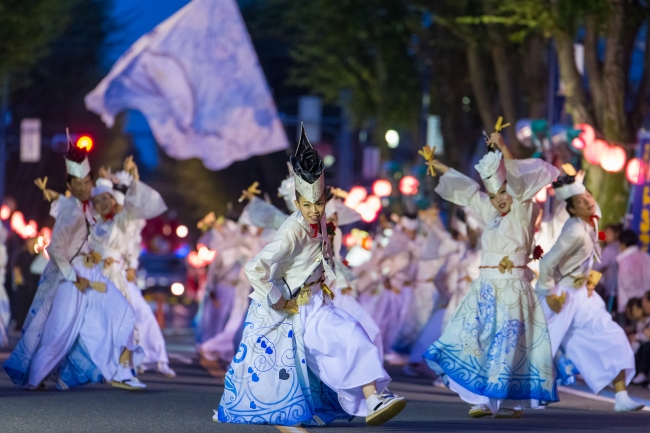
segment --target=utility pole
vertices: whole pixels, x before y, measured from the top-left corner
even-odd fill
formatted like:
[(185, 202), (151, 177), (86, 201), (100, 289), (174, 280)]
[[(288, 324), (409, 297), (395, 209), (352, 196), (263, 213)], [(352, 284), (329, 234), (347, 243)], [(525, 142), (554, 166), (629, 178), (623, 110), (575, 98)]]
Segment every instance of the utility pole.
[(7, 143), (8, 112), (9, 96), (9, 74), (5, 73), (2, 84), (2, 100), (0, 106), (0, 205), (4, 201), (5, 188)]

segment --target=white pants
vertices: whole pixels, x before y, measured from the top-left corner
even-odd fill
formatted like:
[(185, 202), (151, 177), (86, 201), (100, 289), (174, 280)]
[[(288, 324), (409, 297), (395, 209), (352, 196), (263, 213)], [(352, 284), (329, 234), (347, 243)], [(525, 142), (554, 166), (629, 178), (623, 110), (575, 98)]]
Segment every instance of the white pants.
[(142, 364), (145, 369), (150, 368), (155, 368), (159, 362), (165, 363), (169, 363), (164, 337), (154, 314), (151, 308), (144, 298), (140, 289), (133, 283), (128, 283), (127, 285), (129, 292), (131, 305), (135, 313), (135, 325), (138, 339), (137, 344), (144, 350), (144, 357)]
[(206, 358), (213, 361), (219, 358), (230, 361), (235, 353), (234, 339), (244, 320), (249, 304), (250, 300), (248, 296), (250, 292), (250, 285), (242, 283), (233, 288), (234, 295), (227, 321), (221, 331), (201, 344), (201, 348)]
[(586, 288), (575, 289), (571, 287), (558, 286), (554, 293), (559, 296), (563, 293), (567, 293), (566, 300), (560, 313), (556, 314), (549, 308), (545, 298), (541, 302), (547, 321), (554, 357), (560, 346), (564, 348), (567, 358), (572, 361), (591, 390), (596, 394), (612, 382), (621, 371), (625, 370), (627, 385), (635, 375), (635, 365), (634, 354), (623, 329), (612, 320), (601, 297), (595, 291), (590, 298)]
[(351, 315), (354, 319), (358, 321), (366, 332), (372, 342), (377, 348), (382, 360), (384, 355), (382, 336), (381, 332), (377, 324), (367, 312), (351, 294), (344, 294), (339, 290), (335, 290), (335, 297), (333, 302), (336, 307)]
[(310, 303), (299, 307), (299, 318), (303, 329), (306, 363), (308, 367), (324, 383), (338, 394), (341, 406), (347, 413), (357, 416), (367, 416), (367, 409), (362, 389), (366, 385), (376, 381), (377, 392), (381, 392), (391, 380), (385, 370), (377, 349), (362, 326), (351, 315), (333, 306), (328, 298), (323, 300), (323, 292), (315, 285)]
[(29, 385), (38, 386), (58, 365), (68, 353), (79, 336), (87, 349), (91, 359), (106, 380), (127, 380), (133, 377), (130, 368), (122, 367), (119, 363), (120, 355), (125, 348), (133, 351), (137, 349), (133, 340), (135, 317), (133, 310), (119, 290), (107, 280), (107, 289), (104, 294), (89, 288), (82, 293), (69, 281), (61, 282), (53, 299), (52, 306), (44, 326), (40, 344), (32, 359), (29, 371)]

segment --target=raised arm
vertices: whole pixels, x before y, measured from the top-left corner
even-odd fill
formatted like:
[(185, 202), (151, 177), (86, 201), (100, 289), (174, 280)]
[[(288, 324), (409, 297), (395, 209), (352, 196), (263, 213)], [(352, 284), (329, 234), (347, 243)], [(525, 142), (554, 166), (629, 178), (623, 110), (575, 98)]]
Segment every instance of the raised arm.
[(438, 194), (446, 200), (461, 206), (469, 206), (479, 213), (484, 221), (490, 221), (496, 214), (496, 210), (491, 204), (489, 198), (485, 193), (481, 192), (479, 184), (470, 178), (453, 169), (448, 168), (440, 178), (440, 181), (435, 190)]
[(530, 200), (543, 188), (549, 184), (560, 175), (560, 170), (540, 159), (528, 159), (516, 160), (512, 160), (506, 160), (505, 163), (507, 174), (507, 189), (509, 194), (515, 199), (521, 202)]
[(124, 209), (129, 214), (130, 218), (147, 220), (158, 216), (165, 212), (167, 208), (160, 194), (155, 190), (142, 182), (138, 180), (134, 180), (128, 190), (126, 195)]

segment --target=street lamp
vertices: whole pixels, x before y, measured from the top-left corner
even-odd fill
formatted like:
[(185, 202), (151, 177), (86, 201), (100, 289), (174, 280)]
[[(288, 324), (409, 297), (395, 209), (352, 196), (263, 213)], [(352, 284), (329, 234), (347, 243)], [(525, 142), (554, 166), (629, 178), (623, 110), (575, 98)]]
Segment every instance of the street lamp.
[(400, 138), (398, 132), (394, 130), (388, 130), (385, 135), (385, 138), (389, 148), (393, 149), (398, 147)]

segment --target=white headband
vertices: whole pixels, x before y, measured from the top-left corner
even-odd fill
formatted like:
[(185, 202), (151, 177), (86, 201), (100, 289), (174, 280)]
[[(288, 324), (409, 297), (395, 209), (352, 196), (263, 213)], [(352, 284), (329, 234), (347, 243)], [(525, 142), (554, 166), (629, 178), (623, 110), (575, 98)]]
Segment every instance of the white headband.
[(309, 202), (314, 203), (320, 198), (321, 198), (324, 192), (325, 183), (324, 178), (324, 173), (322, 173), (316, 181), (312, 184), (305, 181), (297, 175), (294, 175), (295, 187), (296, 191)]
[(86, 177), (91, 171), (90, 165), (87, 157), (85, 157), (83, 161), (80, 163), (75, 162), (65, 158), (66, 170), (67, 174), (82, 179)]
[(507, 174), (501, 151), (495, 151), (493, 152), (488, 152), (479, 162), (475, 167), (481, 177), (488, 192), (492, 194), (496, 194), (501, 186), (506, 180)]
[(418, 220), (416, 219), (411, 219), (405, 216), (402, 216), (400, 220), (400, 225), (405, 229), (414, 231), (417, 230), (418, 226)]
[(554, 188), (555, 192), (555, 199), (563, 201), (571, 197), (582, 194), (586, 193), (586, 188), (582, 183), (578, 182), (573, 183), (564, 185), (558, 188)]
[(115, 198), (115, 192), (116, 192), (113, 188), (113, 182), (108, 179), (103, 178), (99, 178), (96, 182), (95, 187), (92, 188), (91, 197), (95, 197), (99, 195), (104, 193), (108, 193)]

